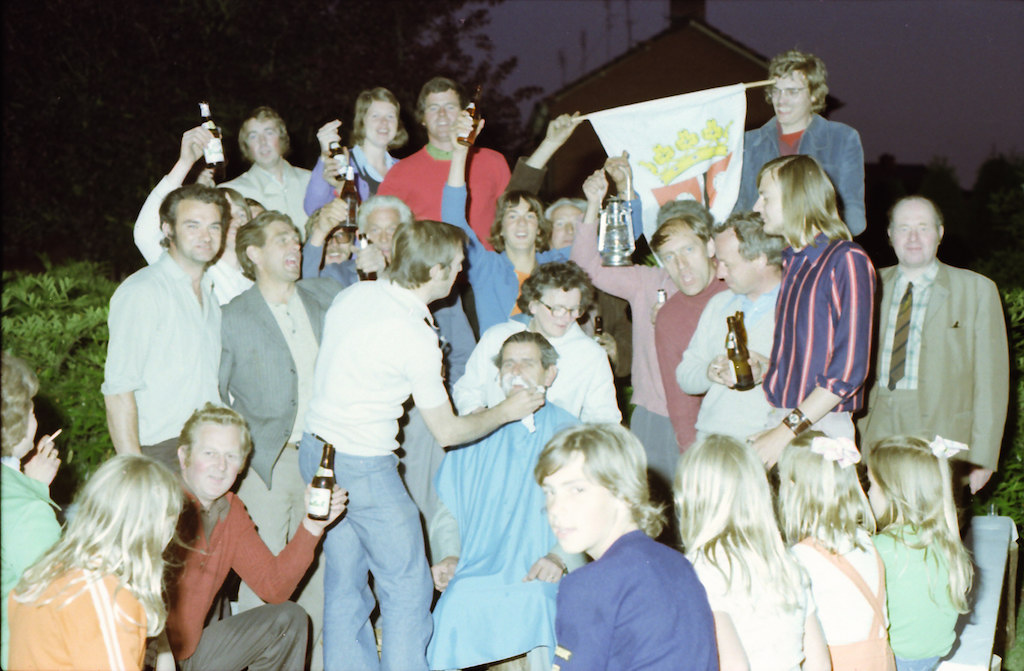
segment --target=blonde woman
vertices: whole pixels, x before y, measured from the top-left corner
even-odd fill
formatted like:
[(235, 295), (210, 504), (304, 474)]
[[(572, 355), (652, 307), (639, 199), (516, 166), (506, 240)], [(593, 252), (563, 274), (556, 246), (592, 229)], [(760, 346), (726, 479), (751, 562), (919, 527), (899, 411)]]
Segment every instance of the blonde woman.
[(829, 649), (833, 670), (890, 671), (895, 668), (886, 628), (886, 579), (882, 559), (870, 541), (875, 529), (874, 516), (859, 481), (856, 464), (860, 462), (860, 452), (851, 440), (830, 438), (819, 432), (813, 431), (797, 437), (785, 449), (779, 464), (779, 519), (783, 536), (810, 579), (812, 596)]
[(172, 537), (182, 505), (182, 491), (175, 477), (164, 466), (145, 456), (122, 455), (109, 460), (98, 469), (75, 498), (76, 510), (61, 540), (24, 573), (9, 600), (11, 632), (10, 670), (15, 671), (26, 669), (142, 669), (146, 637), (159, 635), (167, 618), (163, 597), (163, 551)]
[(890, 641), (899, 671), (927, 671), (936, 667), (940, 658), (949, 652), (955, 640), (954, 628), (959, 614), (969, 611), (967, 596), (973, 579), (973, 565), (960, 539), (948, 460), (956, 452), (967, 449), (966, 445), (938, 437), (930, 443), (916, 437), (896, 436), (875, 443), (868, 455), (869, 499), (880, 529), (873, 541), (883, 560), (886, 569)]
[(775, 520), (771, 496), (763, 465), (753, 450), (730, 437), (714, 434), (691, 448), (681, 457), (675, 480), (675, 497), (683, 545), (706, 591), (714, 616), (721, 671), (744, 670), (806, 670), (827, 671), (830, 667), (827, 648), (803, 572), (785, 548)]

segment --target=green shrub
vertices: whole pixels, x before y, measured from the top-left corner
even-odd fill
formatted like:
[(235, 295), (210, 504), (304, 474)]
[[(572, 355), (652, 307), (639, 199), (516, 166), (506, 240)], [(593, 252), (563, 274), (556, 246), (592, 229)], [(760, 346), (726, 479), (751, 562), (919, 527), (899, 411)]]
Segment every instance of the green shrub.
[[(974, 514), (985, 514), (993, 509), (998, 514), (1012, 517), (1019, 528), (1024, 526), (1024, 414), (1021, 410), (1021, 401), (1024, 397), (1024, 288), (1014, 287), (1001, 291), (1006, 309), (1011, 368), (1010, 372), (1011, 386), (1010, 400), (999, 470), (993, 477), (993, 481), (974, 499)], [(1022, 255), (1018, 252), (1017, 256), (1018, 262)]]
[(91, 262), (74, 262), (55, 267), (47, 262), (45, 271), (38, 273), (4, 272), (2, 295), (2, 332), (4, 349), (25, 360), (37, 373), (41, 385), (36, 405), (42, 431), (64, 428), (56, 442), (64, 463), (52, 489), (56, 500), (65, 502), (78, 484), (113, 452), (107, 431), (104, 402), (100, 391), (108, 338), (106, 321), (109, 300), (117, 285), (107, 277), (107, 271), (102, 265)]

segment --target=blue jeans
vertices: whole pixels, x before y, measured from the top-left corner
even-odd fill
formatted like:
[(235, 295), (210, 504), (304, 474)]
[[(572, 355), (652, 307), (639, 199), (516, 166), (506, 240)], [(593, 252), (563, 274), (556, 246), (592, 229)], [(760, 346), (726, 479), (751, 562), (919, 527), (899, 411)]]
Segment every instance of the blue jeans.
[[(327, 532), (323, 544), (325, 560), (323, 638), (325, 671), (427, 671), (426, 650), (432, 631), (430, 608), (433, 586), (426, 558), (418, 509), (411, 500), (397, 472), (398, 456), (358, 457), (335, 452), (334, 475), (340, 487), (348, 491), (348, 506), (344, 517)], [(299, 450), (299, 467), (304, 480), (310, 482), (320, 461), (323, 443), (308, 433), (304, 433)], [(375, 600), (367, 582), (367, 571), (373, 574), (381, 611), (382, 653), (378, 661), (375, 639), (369, 619)]]
[(935, 657), (911, 660), (895, 657), (897, 671), (933, 671), (937, 666), (941, 657)]

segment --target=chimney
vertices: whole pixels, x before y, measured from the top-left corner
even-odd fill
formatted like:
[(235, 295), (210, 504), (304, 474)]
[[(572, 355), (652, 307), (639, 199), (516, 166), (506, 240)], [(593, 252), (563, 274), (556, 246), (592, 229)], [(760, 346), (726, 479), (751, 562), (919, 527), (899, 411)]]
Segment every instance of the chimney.
[(681, 25), (692, 19), (696, 19), (701, 21), (705, 21), (706, 9), (704, 0), (670, 0), (670, 25), (675, 26)]

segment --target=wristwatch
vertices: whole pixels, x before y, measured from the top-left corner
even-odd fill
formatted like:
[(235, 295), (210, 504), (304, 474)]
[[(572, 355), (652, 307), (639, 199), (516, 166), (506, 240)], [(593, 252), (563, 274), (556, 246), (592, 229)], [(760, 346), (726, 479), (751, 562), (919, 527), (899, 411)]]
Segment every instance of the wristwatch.
[(811, 427), (812, 423), (799, 408), (795, 408), (789, 413), (785, 417), (781, 423), (793, 432), (796, 437)]

